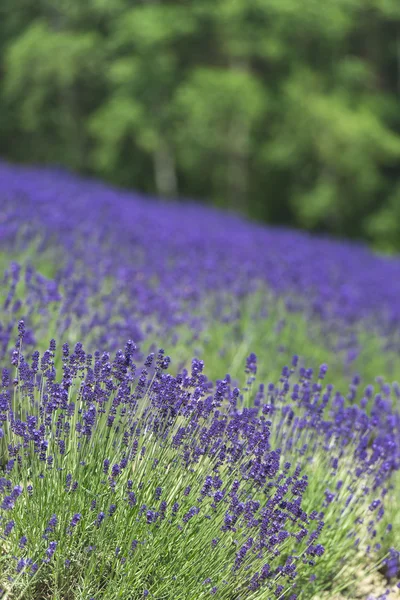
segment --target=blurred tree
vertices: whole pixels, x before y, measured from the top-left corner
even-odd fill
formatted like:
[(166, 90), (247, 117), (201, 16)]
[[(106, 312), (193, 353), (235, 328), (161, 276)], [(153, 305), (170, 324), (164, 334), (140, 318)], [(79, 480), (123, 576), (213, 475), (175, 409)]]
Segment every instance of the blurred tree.
[(177, 145), (180, 152), (180, 165), (193, 177), (201, 177), (206, 183), (206, 188), (222, 205), (228, 197), (230, 205), (241, 210), (246, 210), (246, 203), (249, 198), (249, 161), (252, 150), (252, 133), (258, 122), (265, 106), (265, 95), (263, 87), (251, 73), (239, 65), (233, 64), (228, 70), (219, 67), (197, 68), (185, 82), (177, 90), (174, 107), (178, 116), (176, 130)]
[(182, 46), (193, 31), (194, 23), (191, 13), (182, 6), (155, 2), (130, 8), (115, 20), (110, 34), (108, 79), (109, 92), (100, 108), (89, 119), (89, 128), (98, 143), (94, 153), (94, 163), (105, 172), (114, 172), (119, 163), (130, 159), (123, 155), (124, 141), (132, 137), (140, 150), (152, 158), (153, 170), (151, 176), (158, 194), (168, 196), (177, 194), (176, 152), (173, 141), (173, 97), (184, 65)]
[(101, 63), (101, 51), (97, 34), (93, 32), (85, 32), (78, 36), (73, 33), (49, 26), (44, 20), (35, 20), (24, 32), (16, 44), (11, 44), (7, 52), (7, 74), (4, 87), (6, 97), (18, 106), (19, 126), (22, 132), (31, 134), (31, 143), (32, 159), (39, 157), (42, 161), (49, 157), (77, 169), (86, 167), (87, 142), (85, 135), (85, 121), (87, 113), (93, 105), (90, 96), (94, 93), (95, 89), (86, 90), (84, 83), (87, 79), (94, 79)]
[(400, 248), (400, 196), (398, 184), (400, 159), (400, 3), (396, 0), (333, 0), (329, 4), (314, 0), (186, 0), (137, 0), (85, 0), (3, 0), (0, 5), (0, 152), (14, 160), (57, 162), (72, 168), (101, 175), (117, 183), (165, 196), (202, 197), (262, 220), (368, 239), (384, 250)]

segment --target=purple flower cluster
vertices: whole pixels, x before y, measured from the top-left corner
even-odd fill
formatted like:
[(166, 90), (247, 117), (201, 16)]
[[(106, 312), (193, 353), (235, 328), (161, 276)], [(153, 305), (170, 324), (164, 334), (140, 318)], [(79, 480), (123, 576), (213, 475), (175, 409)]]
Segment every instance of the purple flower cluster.
[[(108, 353), (87, 354), (79, 342), (72, 351), (64, 344), (60, 377), (55, 367), (57, 346), (53, 340), (43, 356), (29, 359), (16, 343), (17, 385), (13, 387), (7, 372), (3, 372), (0, 418), (7, 437), (1, 458), (5, 476), (0, 477), (0, 528), (3, 538), (14, 538), (22, 556), (17, 556), (17, 570), (31, 569), (43, 562), (50, 566), (55, 554), (74, 544), (74, 553), (96, 554), (98, 536), (111, 532), (114, 560), (123, 561), (132, 574), (149, 551), (152, 564), (157, 564), (158, 541), (171, 543), (185, 570), (189, 567), (194, 546), (197, 564), (207, 564), (210, 572), (198, 571), (199, 586), (209, 579), (210, 592), (216, 593), (226, 580), (235, 598), (244, 598), (260, 589), (267, 589), (278, 598), (295, 597), (299, 568), (311, 568), (326, 556), (330, 535), (323, 526), (329, 511), (336, 510), (339, 527), (344, 514), (352, 514), (347, 535), (356, 551), (359, 528), (365, 524), (362, 534), (374, 545), (377, 525), (383, 516), (389, 476), (400, 467), (399, 415), (392, 409), (400, 389), (384, 386), (371, 400), (371, 414), (354, 404), (347, 406), (344, 397), (330, 386), (322, 387), (321, 375), (315, 380), (311, 369), (284, 367), (279, 384), (259, 388), (253, 405), (246, 407), (228, 375), (214, 385), (204, 376), (202, 361), (193, 360), (191, 369), (174, 376), (166, 372), (168, 363), (162, 350), (153, 359), (147, 358), (140, 369), (133, 361), (131, 341), (112, 359)], [(310, 504), (308, 489), (315, 483), (305, 474), (315, 455), (326, 457), (331, 489), (325, 491), (323, 504)], [(43, 544), (25, 534), (30, 520), (26, 504), (39, 510), (35, 518), (47, 524), (42, 533)], [(64, 514), (52, 513), (52, 485), (61, 491), (62, 503), (56, 508)], [(246, 373), (256, 373), (256, 356), (248, 357)], [(367, 497), (368, 514), (361, 517), (356, 509)], [(124, 524), (122, 540), (112, 538), (120, 522)], [(20, 484), (30, 472), (30, 491)], [(392, 573), (395, 569), (394, 550), (388, 563)], [(337, 479), (344, 472), (346, 481)], [(364, 393), (371, 396), (370, 387)]]
[[(375, 387), (361, 385), (361, 377), (354, 376), (345, 395), (326, 382), (327, 364), (312, 372), (297, 356), (283, 369), (278, 383), (254, 385), (260, 370), (254, 352), (246, 357), (243, 395), (229, 375), (213, 383), (203, 374), (203, 361), (194, 358), (190, 368), (169, 374), (169, 357), (152, 345), (145, 356), (144, 348), (161, 337), (173, 346), (183, 334), (189, 353), (204, 330), (225, 322), (239, 328), (245, 300), (256, 298), (251, 319), (261, 319), (278, 306), (277, 338), (288, 314), (301, 313), (306, 324), (319, 323), (327, 349), (344, 353), (349, 364), (358, 354), (362, 335), (378, 336), (381, 349), (400, 351), (400, 260), (375, 256), (365, 248), (287, 230), (272, 230), (192, 203), (167, 205), (53, 169), (33, 169), (0, 163), (0, 248), (25, 253), (33, 249), (35, 266), (9, 262), (0, 285), (0, 357), (2, 366), (0, 392), (0, 538), (14, 553), (7, 565), (7, 581), (39, 581), (41, 571), (50, 582), (53, 565), (63, 565), (72, 585), (77, 566), (103, 560), (102, 571), (115, 578), (112, 585), (127, 585), (134, 597), (152, 596), (158, 584), (171, 597), (180, 597), (195, 555), (198, 568), (189, 575), (194, 590), (231, 599), (255, 598), (257, 593), (293, 600), (325, 577), (312, 571), (321, 564), (328, 579), (332, 563), (340, 573), (351, 556), (378, 554), (385, 556), (387, 577), (399, 575), (399, 552), (384, 545), (383, 529), (391, 536), (393, 526), (387, 519), (388, 498), (393, 494), (392, 476), (400, 467), (400, 387), (377, 378)], [(47, 338), (49, 322), (61, 344), (52, 339), (44, 353), (33, 348)], [(86, 346), (72, 338), (78, 331)]]
[[(364, 246), (311, 237), (305, 233), (268, 228), (195, 204), (161, 203), (90, 180), (71, 175), (61, 170), (29, 168), (0, 163), (0, 200), (3, 217), (0, 226), (0, 246), (24, 249), (35, 243), (39, 253), (51, 255), (53, 262), (60, 262), (60, 270), (53, 274), (54, 280), (45, 280), (29, 266), (25, 271), (16, 264), (11, 265), (3, 282), (5, 310), (24, 317), (30, 333), (32, 324), (31, 311), (35, 302), (44, 313), (48, 304), (58, 303), (60, 307), (58, 327), (60, 338), (77, 321), (83, 338), (114, 351), (129, 337), (138, 342), (167, 331), (177, 338), (179, 326), (183, 324), (196, 335), (208, 322), (235, 322), (240, 316), (240, 301), (261, 287), (268, 290), (259, 312), (260, 317), (273, 308), (275, 296), (283, 298), (287, 312), (301, 311), (319, 321), (324, 329), (326, 342), (333, 350), (345, 352), (349, 362), (360, 352), (357, 324), (382, 336), (385, 348), (397, 351), (400, 347), (400, 260), (375, 256)], [(0, 330), (0, 344), (3, 349), (9, 345), (11, 324), (7, 324)], [(25, 281), (23, 297), (18, 291), (18, 280)]]
[[(53, 280), (45, 278), (30, 265), (23, 267), (15, 262), (11, 262), (5, 272), (0, 274), (1, 278), (0, 283), (2, 292), (0, 297), (1, 305), (0, 344), (0, 358), (4, 356), (14, 339), (14, 328), (19, 314), (23, 313), (26, 322), (33, 322), (39, 314), (43, 323), (47, 320), (53, 307), (59, 304), (61, 297), (58, 284)], [(41, 333), (40, 328), (34, 332), (32, 327), (18, 332), (19, 338), (23, 333), (25, 346), (35, 345), (37, 336)]]

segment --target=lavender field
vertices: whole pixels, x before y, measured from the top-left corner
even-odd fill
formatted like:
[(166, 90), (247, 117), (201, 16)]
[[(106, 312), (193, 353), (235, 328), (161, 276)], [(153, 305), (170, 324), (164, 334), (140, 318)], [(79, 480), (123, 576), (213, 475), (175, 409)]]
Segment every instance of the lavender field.
[(364, 246), (256, 224), (227, 213), (192, 203), (160, 202), (55, 169), (31, 168), (0, 163), (0, 470), (0, 598), (10, 600), (195, 600), (211, 597), (225, 600), (400, 599), (400, 384), (400, 258), (379, 256)]

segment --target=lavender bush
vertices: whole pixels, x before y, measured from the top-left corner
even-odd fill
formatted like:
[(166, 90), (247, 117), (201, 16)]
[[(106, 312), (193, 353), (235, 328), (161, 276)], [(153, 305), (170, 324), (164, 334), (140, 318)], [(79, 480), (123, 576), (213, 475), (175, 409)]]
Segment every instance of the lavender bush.
[[(1, 523), (3, 546), (2, 569), (4, 590), (14, 598), (34, 598), (61, 595), (70, 598), (141, 598), (147, 594), (156, 598), (195, 598), (216, 594), (222, 598), (296, 598), (320, 589), (343, 587), (342, 566), (356, 568), (360, 552), (369, 553), (376, 534), (375, 528), (383, 517), (387, 482), (392, 471), (398, 468), (400, 452), (396, 434), (399, 423), (386, 404), (375, 419), (356, 407), (351, 408), (353, 427), (339, 393), (332, 404), (333, 386), (323, 388), (324, 366), (313, 384), (311, 370), (300, 369), (296, 385), (289, 385), (295, 369), (284, 368), (279, 384), (264, 391), (262, 385), (249, 407), (243, 407), (243, 398), (228, 376), (213, 387), (203, 374), (203, 362), (193, 359), (191, 371), (174, 377), (164, 372), (170, 362), (162, 351), (148, 356), (140, 369), (131, 361), (135, 347), (131, 341), (111, 361), (108, 353), (87, 354), (79, 342), (71, 354), (67, 343), (62, 347), (62, 378), (54, 368), (56, 345), (54, 339), (42, 357), (35, 351), (28, 363), (22, 351), (24, 324), (20, 321), (17, 348), (13, 353), (14, 377), (4, 368), (2, 379), (1, 409), (2, 433)], [(256, 366), (254, 354), (246, 361), (250, 387)]]
[[(381, 598), (397, 597), (391, 588), (399, 576), (400, 529), (398, 515), (400, 448), (399, 386), (392, 381), (400, 364), (399, 260), (375, 256), (366, 248), (283, 230), (271, 230), (204, 207), (155, 202), (56, 170), (23, 168), (0, 163), (0, 265), (4, 273), (0, 290), (0, 363), (2, 370), (0, 401), (0, 586), (5, 599), (123, 599), (278, 598), (360, 597), (360, 579), (377, 574), (389, 587)], [(168, 347), (173, 363), (158, 346)]]
[[(239, 369), (250, 349), (262, 354), (273, 345), (269, 363), (274, 359), (274, 377), (278, 376), (282, 364), (298, 351), (305, 337), (313, 340), (300, 353), (315, 365), (329, 353), (331, 372), (347, 374), (371, 368), (371, 379), (379, 374), (394, 377), (398, 366), (400, 315), (398, 300), (400, 289), (400, 260), (377, 257), (363, 246), (311, 237), (304, 233), (266, 228), (214, 210), (193, 204), (161, 203), (71, 175), (61, 170), (26, 168), (0, 163), (2, 216), (0, 242), (7, 251), (6, 269), (14, 250), (16, 260), (29, 261), (37, 271), (49, 278), (62, 296), (54, 330), (63, 339), (72, 330), (71, 341), (90, 339), (94, 346), (118, 350), (129, 337), (138, 342), (160, 343), (177, 348), (174, 357), (188, 361), (188, 347), (195, 354), (213, 355), (208, 368), (213, 369), (216, 353), (221, 353), (226, 371), (233, 361)], [(28, 330), (37, 326), (22, 307), (17, 316), (25, 319)], [(220, 376), (220, 365), (211, 375)], [(269, 369), (264, 377), (272, 377)]]

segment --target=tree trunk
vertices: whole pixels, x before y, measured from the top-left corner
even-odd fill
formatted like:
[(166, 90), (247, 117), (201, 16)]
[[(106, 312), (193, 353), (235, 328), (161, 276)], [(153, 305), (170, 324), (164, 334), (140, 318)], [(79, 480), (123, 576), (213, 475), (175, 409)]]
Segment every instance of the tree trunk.
[[(228, 133), (228, 142), (227, 187), (228, 197), (232, 206), (236, 209), (242, 212), (247, 212), (248, 179), (249, 175), (248, 170), (248, 162), (250, 139), (250, 127), (246, 118), (237, 113), (232, 119)], [(247, 72), (249, 67), (247, 59), (235, 57), (230, 59), (230, 69), (233, 71)]]
[(227, 191), (230, 204), (236, 209), (246, 213), (247, 204), (248, 184), (248, 166), (249, 126), (240, 117), (232, 120), (228, 136), (230, 152), (228, 157), (227, 174)]
[(159, 195), (165, 197), (176, 197), (178, 193), (177, 184), (176, 168), (174, 156), (172, 149), (164, 139), (160, 139), (159, 143), (153, 154), (154, 170), (155, 183), (158, 196)]

